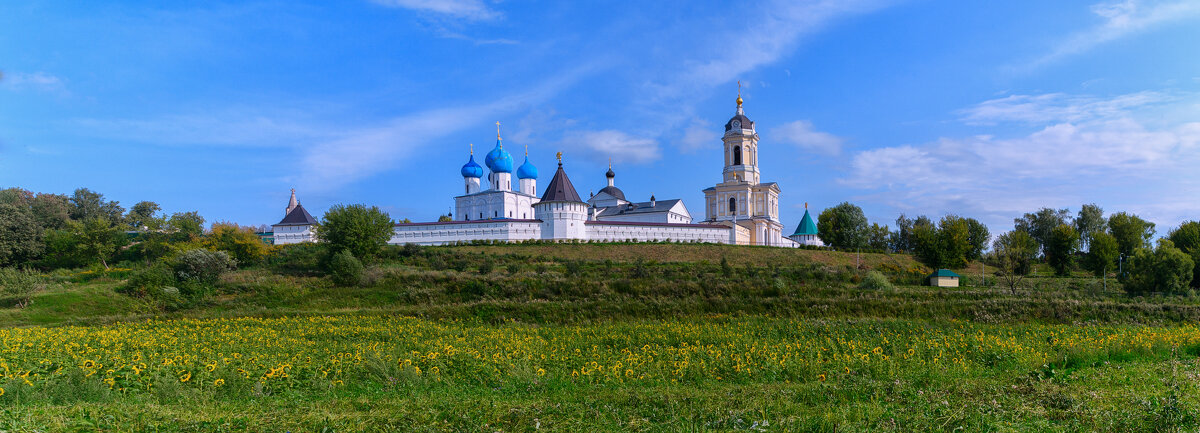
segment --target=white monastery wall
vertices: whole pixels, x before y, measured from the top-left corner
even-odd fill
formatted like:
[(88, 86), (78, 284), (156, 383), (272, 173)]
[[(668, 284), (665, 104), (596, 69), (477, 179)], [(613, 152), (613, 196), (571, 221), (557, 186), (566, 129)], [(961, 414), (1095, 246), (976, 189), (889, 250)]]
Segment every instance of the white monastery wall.
[(445, 245), (460, 241), (467, 242), (475, 240), (521, 241), (541, 238), (540, 221), (534, 220), (487, 220), (485, 221), (457, 221), (451, 222), (399, 224), (395, 226), (393, 236), (388, 243), (392, 244), (401, 245), (410, 243), (418, 245)]
[(720, 243), (729, 243), (730, 235), (730, 227), (717, 225), (624, 223), (600, 221), (590, 221), (586, 223), (587, 233), (587, 239), (595, 241), (606, 241), (610, 242), (631, 240), (640, 241), (666, 241)]

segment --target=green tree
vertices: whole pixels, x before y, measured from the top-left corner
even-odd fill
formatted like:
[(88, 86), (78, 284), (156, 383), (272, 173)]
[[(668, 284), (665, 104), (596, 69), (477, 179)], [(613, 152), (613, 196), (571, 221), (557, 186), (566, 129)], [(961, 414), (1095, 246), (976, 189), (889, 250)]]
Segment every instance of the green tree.
[(887, 226), (881, 226), (876, 223), (872, 223), (868, 230), (868, 235), (867, 246), (871, 249), (881, 251), (891, 251), (891, 246), (889, 237), (891, 232)]
[(1156, 248), (1152, 251), (1146, 248), (1138, 249), (1129, 262), (1127, 274), (1124, 283), (1125, 290), (1132, 295), (1137, 295), (1155, 292), (1178, 295), (1186, 291), (1191, 281), (1194, 264), (1191, 257), (1179, 249), (1168, 239), (1161, 239)]
[(969, 248), (966, 255), (966, 260), (978, 260), (982, 258), (984, 252), (987, 248), (991, 237), (989, 228), (979, 221), (973, 218), (964, 218), (968, 226), (968, 238)]
[(1033, 213), (1027, 213), (1021, 218), (1014, 219), (1014, 225), (1016, 229), (1028, 233), (1038, 245), (1038, 252), (1044, 254), (1051, 233), (1056, 227), (1069, 222), (1070, 214), (1069, 209), (1059, 209), (1043, 208)]
[(30, 204), (31, 210), (33, 216), (44, 229), (60, 229), (65, 228), (70, 218), (71, 205), (67, 196), (56, 194), (37, 194)]
[(923, 224), (921, 225), (915, 225), (912, 230), (910, 242), (913, 255), (918, 260), (933, 268), (943, 268), (948, 259), (944, 256), (944, 251), (941, 245), (942, 238), (939, 235), (938, 227), (931, 224)]
[(315, 235), (320, 241), (329, 244), (329, 251), (336, 252), (347, 250), (356, 257), (364, 260), (375, 257), (394, 233), (394, 224), (388, 214), (374, 206), (368, 207), (362, 204), (346, 205), (337, 204), (329, 209), (315, 229)]
[(1103, 209), (1095, 204), (1085, 204), (1081, 208), (1076, 217), (1074, 223), (1081, 240), (1081, 249), (1090, 249), (1090, 241), (1094, 234), (1104, 232), (1107, 227), (1107, 221), (1103, 215)]
[(219, 222), (213, 224), (210, 231), (204, 238), (204, 245), (214, 250), (227, 252), (240, 264), (247, 265), (260, 263), (265, 257), (269, 248), (264, 244), (259, 236), (255, 233), (253, 228), (247, 227), (241, 227), (233, 223)]
[(1119, 253), (1116, 239), (1110, 234), (1103, 232), (1097, 232), (1092, 234), (1089, 243), (1089, 250), (1085, 260), (1085, 266), (1097, 276), (1105, 276), (1115, 268)]
[(150, 201), (142, 201), (134, 205), (125, 216), (125, 220), (131, 230), (141, 230), (148, 227), (153, 219), (155, 218), (155, 214), (161, 210), (159, 205)]
[(70, 214), (71, 218), (76, 221), (82, 221), (92, 218), (101, 218), (106, 219), (113, 225), (117, 225), (122, 224), (125, 211), (119, 204), (119, 202), (105, 200), (102, 194), (90, 190), (86, 188), (80, 188), (75, 190), (69, 201), (72, 206)]
[(437, 221), (440, 222), (449, 222), (453, 221), (453, 219), (451, 215), (447, 214), (447, 215), (440, 215)]
[(911, 239), (912, 241), (912, 232), (914, 225), (914, 220), (907, 218), (906, 214), (901, 214), (896, 221), (896, 230), (890, 234), (890, 242), (893, 248), (897, 252), (911, 252), (912, 248)]
[(836, 206), (826, 209), (819, 215), (817, 225), (820, 239), (825, 243), (834, 247), (847, 250), (865, 247), (867, 243), (868, 231), (868, 222), (861, 208), (848, 202), (844, 202)]
[(0, 265), (23, 265), (39, 256), (43, 250), (43, 230), (32, 217), (27, 209), (23, 209), (13, 204), (3, 203), (0, 207)]
[(1117, 241), (1119, 253), (1127, 257), (1131, 257), (1137, 249), (1147, 247), (1155, 232), (1155, 227), (1154, 223), (1146, 221), (1135, 215), (1123, 212), (1119, 212), (1110, 216), (1108, 222), (1109, 231)]
[(1200, 222), (1194, 221), (1188, 221), (1183, 223), (1177, 228), (1171, 231), (1168, 236), (1175, 246), (1192, 257), (1194, 263), (1197, 267), (1193, 269), (1193, 278), (1190, 284), (1191, 287), (1200, 287)]
[(1016, 288), (1020, 282), (1032, 269), (1032, 265), (1036, 257), (1038, 248), (1037, 242), (1026, 232), (1022, 230), (1014, 230), (997, 237), (993, 244), (992, 251), (988, 259), (996, 269), (996, 275), (1008, 284), (1012, 293), (1016, 295)]
[(966, 260), (972, 246), (970, 240), (970, 225), (967, 220), (956, 215), (947, 215), (939, 222), (938, 233), (938, 246), (941, 250), (940, 256), (944, 259), (938, 267), (962, 268), (966, 266)]
[(102, 217), (92, 217), (80, 222), (73, 221), (67, 226), (74, 239), (74, 247), (80, 256), (90, 260), (98, 260), (107, 270), (109, 267), (107, 262), (119, 248), (128, 242), (122, 227), (114, 225), (110, 220)]
[(165, 230), (171, 233), (171, 242), (182, 242), (198, 238), (203, 234), (203, 225), (206, 220), (195, 211), (187, 212), (174, 213), (167, 221), (167, 226)]
[(1055, 228), (1051, 233), (1046, 245), (1045, 251), (1047, 262), (1055, 269), (1056, 275), (1063, 276), (1068, 276), (1074, 264), (1075, 254), (1079, 246), (1079, 234), (1072, 225), (1062, 224)]

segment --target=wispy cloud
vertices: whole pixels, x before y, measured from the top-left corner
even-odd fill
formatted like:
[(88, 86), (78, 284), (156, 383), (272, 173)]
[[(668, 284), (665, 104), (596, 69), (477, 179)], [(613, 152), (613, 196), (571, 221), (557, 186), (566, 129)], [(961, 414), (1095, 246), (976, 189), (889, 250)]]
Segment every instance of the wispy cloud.
[(1094, 4), (1090, 7), (1091, 12), (1102, 20), (1098, 25), (1072, 35), (1054, 47), (1051, 51), (1018, 69), (1035, 69), (1069, 56), (1079, 54), (1115, 40), (1149, 30), (1165, 24), (1200, 17), (1200, 2), (1192, 0), (1162, 1), (1140, 0), (1124, 0), (1113, 2), (1105, 2)]
[(625, 132), (616, 130), (600, 130), (598, 131), (572, 131), (564, 135), (561, 146), (565, 149), (580, 151), (588, 159), (595, 162), (603, 162), (609, 160), (624, 163), (644, 163), (654, 161), (661, 157), (661, 152), (659, 144), (655, 139), (631, 135)]
[(832, 134), (816, 130), (809, 120), (797, 120), (771, 130), (772, 135), (781, 141), (792, 144), (804, 152), (816, 153), (821, 155), (832, 156), (840, 153), (845, 140)]
[[(1023, 101), (1056, 101), (1052, 104), (1036, 104), (1026, 111), (997, 110), (983, 119), (1041, 123), (1045, 126), (1027, 135), (1000, 138), (989, 135), (941, 139), (928, 144), (886, 147), (859, 152), (852, 159), (849, 175), (839, 181), (845, 185), (875, 192), (870, 195), (899, 209), (916, 209), (966, 213), (994, 217), (990, 223), (1006, 225), (1013, 215), (1043, 206), (1076, 206), (1080, 203), (1101, 199), (1126, 200), (1130, 211), (1163, 212), (1149, 215), (1171, 225), (1186, 215), (1200, 213), (1200, 205), (1179, 206), (1181, 198), (1200, 194), (1200, 180), (1193, 168), (1200, 160), (1200, 122), (1188, 122), (1152, 127), (1128, 101), (1140, 99), (1127, 94), (1108, 99), (1054, 94), (1019, 97)], [(965, 121), (978, 121), (980, 116), (966, 116)], [(1047, 111), (1043, 105), (1056, 107)], [(1180, 107), (1190, 104), (1181, 100)]]
[(563, 72), (552, 79), (542, 81), (527, 91), (498, 98), (492, 102), (434, 109), (396, 117), (376, 127), (360, 128), (334, 139), (315, 143), (306, 149), (301, 161), (300, 175), (296, 181), (320, 190), (332, 190), (344, 185), (395, 167), (415, 154), (418, 149), (430, 146), (444, 138), (467, 128), (490, 124), (491, 120), (543, 103), (595, 70), (596, 65), (586, 64)]
[(15, 91), (31, 90), (64, 95), (68, 93), (64, 80), (56, 76), (43, 72), (23, 73), (19, 72), (7, 73), (0, 72), (0, 89)]
[(293, 147), (319, 140), (329, 139), (338, 135), (339, 126), (324, 124), (309, 112), (294, 110), (284, 110), (272, 111), (260, 108), (228, 107), (213, 109), (198, 110), (188, 113), (170, 114), (147, 118), (83, 118), (72, 121), (73, 125), (91, 136), (157, 145), (184, 145), (250, 147)]
[(1086, 95), (1069, 95), (1062, 93), (1056, 93), (1037, 95), (1014, 95), (985, 101), (972, 107), (959, 111), (964, 122), (975, 125), (992, 125), (1004, 122), (1014, 122), (1035, 124), (1054, 122), (1076, 122), (1119, 117), (1127, 114), (1129, 109), (1170, 101), (1173, 97), (1160, 92), (1145, 91), (1111, 98), (1103, 98)]
[(686, 153), (692, 153), (698, 151), (710, 149), (719, 149), (721, 137), (719, 128), (714, 128), (708, 121), (698, 118), (693, 118), (690, 123), (684, 130), (682, 137), (678, 141), (678, 146), (680, 150)]
[(471, 20), (489, 20), (498, 18), (502, 16), (499, 12), (492, 9), (481, 0), (371, 0), (375, 3), (384, 6), (401, 8)]

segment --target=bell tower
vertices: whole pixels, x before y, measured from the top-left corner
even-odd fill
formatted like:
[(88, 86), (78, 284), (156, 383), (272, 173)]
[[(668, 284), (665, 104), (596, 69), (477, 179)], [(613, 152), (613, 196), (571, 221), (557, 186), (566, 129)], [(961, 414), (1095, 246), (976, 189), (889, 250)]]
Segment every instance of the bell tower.
[(724, 183), (733, 183), (746, 182), (752, 184), (758, 184), (760, 180), (758, 165), (758, 142), (759, 138), (754, 128), (754, 122), (745, 116), (743, 109), (739, 83), (736, 113), (726, 124), (723, 138), (724, 148), (724, 160), (723, 179)]
[(732, 230), (732, 242), (753, 245), (783, 245), (783, 240), (778, 205), (780, 190), (775, 182), (762, 183), (760, 179), (758, 153), (759, 137), (755, 130), (754, 122), (747, 118), (743, 110), (739, 83), (736, 113), (725, 125), (725, 130), (722, 137), (724, 156), (723, 178), (721, 182), (703, 191), (705, 195), (705, 222), (728, 225)]

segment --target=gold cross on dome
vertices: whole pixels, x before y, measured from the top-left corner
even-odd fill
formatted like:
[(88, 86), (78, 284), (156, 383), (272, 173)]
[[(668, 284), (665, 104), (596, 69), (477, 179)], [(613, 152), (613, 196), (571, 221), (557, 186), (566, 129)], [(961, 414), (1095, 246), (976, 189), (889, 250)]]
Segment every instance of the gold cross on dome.
[(473, 143), (471, 143), (469, 144), (470, 150), (470, 154), (473, 155)]
[(497, 139), (500, 140), (501, 140), (500, 133), (500, 122), (498, 121), (495, 123), (497, 127)]
[(560, 151), (556, 153), (556, 157), (559, 163), (561, 163), (562, 159), (562, 152)]

